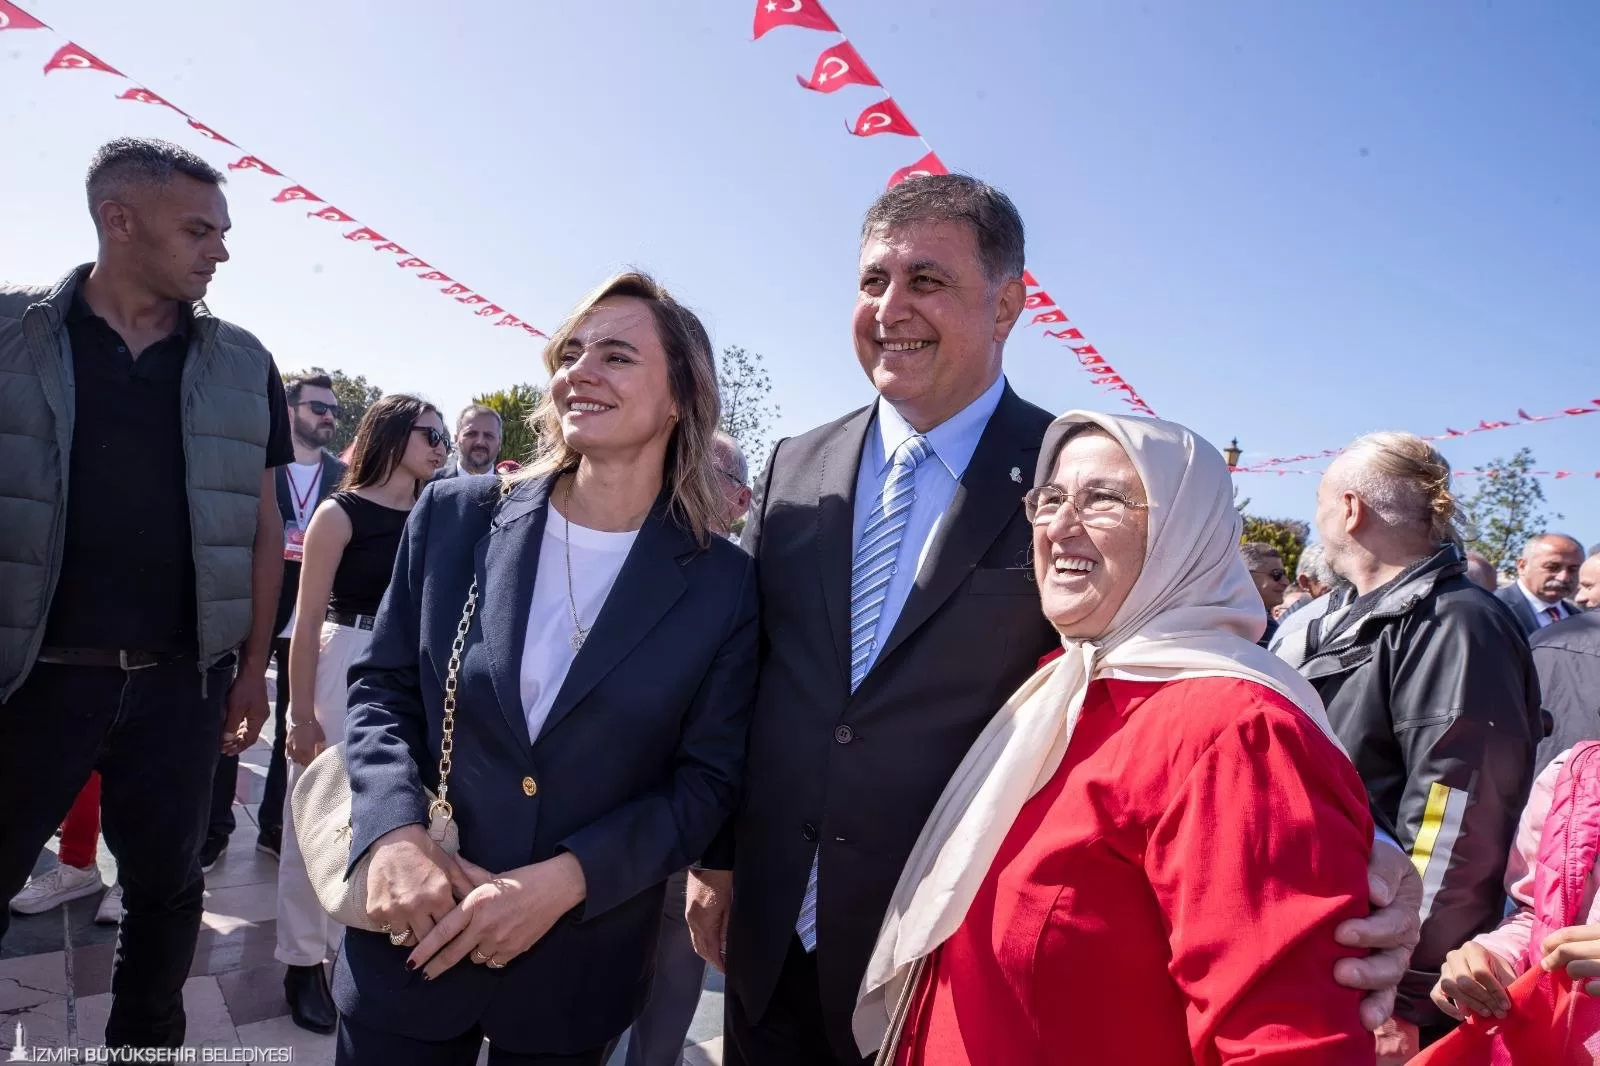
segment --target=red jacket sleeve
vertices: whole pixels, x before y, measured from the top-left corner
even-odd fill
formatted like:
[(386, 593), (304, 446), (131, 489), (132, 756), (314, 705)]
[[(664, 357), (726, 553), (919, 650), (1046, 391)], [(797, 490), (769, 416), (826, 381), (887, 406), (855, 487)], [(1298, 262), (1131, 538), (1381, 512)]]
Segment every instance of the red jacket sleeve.
[(1195, 1063), (1372, 1064), (1375, 1043), (1358, 1018), (1359, 992), (1336, 985), (1332, 974), (1337, 959), (1359, 953), (1336, 944), (1333, 934), (1338, 922), (1368, 913), (1367, 863), (1374, 834), (1365, 791), (1351, 763), (1304, 714), (1276, 695), (1252, 685), (1240, 692), (1241, 712), (1212, 742), (1174, 791), (1149, 840), (1144, 866), (1168, 923), (1172, 957), (1170, 972), (1188, 1000), (1187, 1025)]

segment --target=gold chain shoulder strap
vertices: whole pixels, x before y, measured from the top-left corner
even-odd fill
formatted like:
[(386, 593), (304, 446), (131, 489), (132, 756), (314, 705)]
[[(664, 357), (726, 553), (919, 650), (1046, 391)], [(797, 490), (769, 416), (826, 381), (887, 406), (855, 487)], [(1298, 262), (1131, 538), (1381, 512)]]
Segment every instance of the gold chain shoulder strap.
[(479, 586), (475, 578), (468, 594), (452, 647), (444, 689), (442, 735), (437, 798), (430, 808), (430, 815), (438, 815), (449, 821), (453, 816), (453, 809), (448, 800), (448, 778), (452, 768), (453, 734), (461, 658), (476, 606)]

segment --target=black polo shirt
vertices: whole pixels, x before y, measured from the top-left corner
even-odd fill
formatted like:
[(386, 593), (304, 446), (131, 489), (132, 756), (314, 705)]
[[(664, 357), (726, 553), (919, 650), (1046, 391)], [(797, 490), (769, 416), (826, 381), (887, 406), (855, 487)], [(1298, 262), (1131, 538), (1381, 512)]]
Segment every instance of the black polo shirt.
[[(133, 358), (121, 336), (84, 301), (79, 289), (66, 319), (75, 379), (75, 411), (62, 564), (43, 643), (50, 647), (133, 650), (168, 654), (197, 653), (196, 585), (188, 504), (181, 410), (182, 375), (193, 325), (191, 308), (184, 304), (177, 329)], [(281, 466), (293, 460), (288, 412), (280, 377), (269, 359), (266, 387), (271, 419), (266, 466)]]

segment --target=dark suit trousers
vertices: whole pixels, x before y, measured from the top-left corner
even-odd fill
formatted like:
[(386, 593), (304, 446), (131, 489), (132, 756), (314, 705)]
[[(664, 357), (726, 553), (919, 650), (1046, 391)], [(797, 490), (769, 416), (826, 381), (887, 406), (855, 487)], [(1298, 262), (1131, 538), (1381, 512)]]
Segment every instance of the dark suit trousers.
[[(827, 1034), (822, 1008), (819, 977), (815, 956), (805, 951), (797, 936), (792, 938), (777, 984), (765, 1014), (757, 1021), (749, 1019), (731, 986), (725, 997), (725, 1031), (723, 1066), (866, 1066), (873, 1057), (841, 1057)], [(851, 1034), (834, 1034), (838, 1048), (852, 1044)]]
[(668, 880), (649, 1000), (630, 1030), (626, 1066), (678, 1066), (701, 994), (706, 965), (693, 949), (685, 917), (686, 871), (681, 871)]
[[(22, 887), (40, 851), (94, 769), (102, 775), (102, 829), (117, 863), (125, 910), (118, 937), (106, 1042), (109, 1046), (176, 1047), (183, 1043), (186, 1022), (181, 992), (191, 966), (202, 915), (204, 883), (198, 862), (214, 769), (219, 753), (226, 693), (234, 672), (231, 660), (201, 676), (193, 659), (138, 669), (37, 664), (19, 690), (0, 707), (0, 897), (9, 899)], [(8, 925), (9, 913), (0, 909), (0, 938)]]
[[(348, 1016), (340, 1015), (335, 1061), (336, 1066), (475, 1066), (484, 1040), (482, 1030), (476, 1027), (453, 1039), (437, 1042), (421, 1041), (393, 1034), (354, 1022)], [(603, 1066), (608, 1048), (602, 1048), (576, 1055), (526, 1054), (507, 1051), (490, 1044), (488, 1056), (489, 1066)]]

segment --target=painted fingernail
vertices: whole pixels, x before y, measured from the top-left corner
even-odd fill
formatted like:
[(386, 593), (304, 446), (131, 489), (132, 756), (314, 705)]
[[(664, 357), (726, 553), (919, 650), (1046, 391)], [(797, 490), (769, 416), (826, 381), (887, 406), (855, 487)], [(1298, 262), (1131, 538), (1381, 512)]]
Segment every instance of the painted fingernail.
[(409, 959), (404, 963), (406, 971), (414, 971), (417, 967), (415, 960)]

